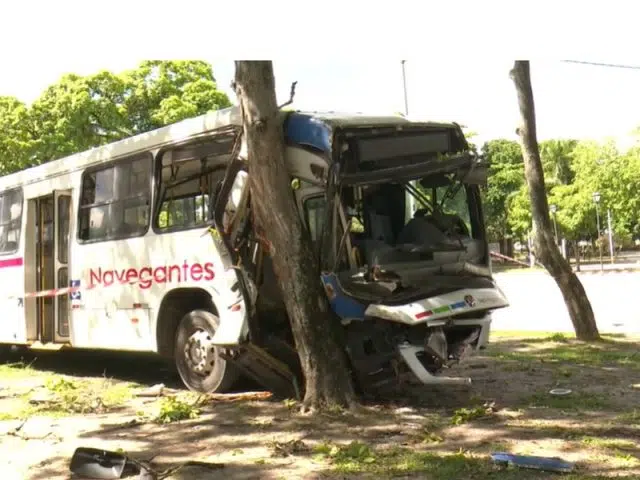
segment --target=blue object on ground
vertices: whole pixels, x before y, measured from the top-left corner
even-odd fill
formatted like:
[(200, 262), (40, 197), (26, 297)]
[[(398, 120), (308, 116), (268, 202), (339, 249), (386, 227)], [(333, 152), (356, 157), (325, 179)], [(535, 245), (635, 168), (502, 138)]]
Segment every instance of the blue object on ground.
[(572, 472), (574, 468), (574, 464), (557, 458), (518, 455), (502, 452), (498, 452), (491, 455), (492, 458), (495, 463), (504, 464), (510, 464), (518, 467), (542, 470), (567, 473)]

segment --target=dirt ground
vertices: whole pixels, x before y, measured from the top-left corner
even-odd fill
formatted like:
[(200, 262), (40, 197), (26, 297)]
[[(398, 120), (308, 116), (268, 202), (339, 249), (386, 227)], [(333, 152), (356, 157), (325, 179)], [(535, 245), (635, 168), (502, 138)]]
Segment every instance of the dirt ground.
[[(125, 451), (137, 459), (153, 458), (159, 470), (191, 459), (225, 465), (217, 470), (186, 467), (169, 478), (208, 479), (424, 478), (429, 479), (511, 479), (556, 478), (559, 474), (495, 466), (489, 454), (499, 452), (558, 457), (575, 464), (575, 471), (563, 479), (640, 478), (640, 355), (638, 339), (607, 337), (603, 343), (591, 346), (557, 335), (520, 333), (495, 334), (490, 347), (451, 375), (470, 375), (474, 381), (471, 387), (406, 388), (356, 412), (335, 411), (313, 416), (300, 414), (294, 401), (275, 401), (262, 394), (198, 397), (180, 389), (174, 374), (156, 360), (130, 355), (81, 352), (36, 353), (32, 352), (5, 353), (0, 360), (0, 480), (53, 480), (70, 478), (69, 461), (76, 447), (83, 446)], [(572, 389), (566, 397), (549, 394), (553, 388)], [(164, 383), (162, 392), (152, 385)]]

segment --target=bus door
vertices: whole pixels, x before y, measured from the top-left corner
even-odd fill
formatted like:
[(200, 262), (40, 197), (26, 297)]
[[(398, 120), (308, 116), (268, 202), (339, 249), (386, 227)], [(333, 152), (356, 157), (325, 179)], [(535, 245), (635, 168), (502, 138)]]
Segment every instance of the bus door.
[[(36, 199), (36, 291), (53, 290), (69, 286), (68, 274), (71, 195), (69, 191), (57, 191), (50, 195)], [(57, 296), (46, 296), (37, 298), (37, 340), (43, 343), (56, 342), (67, 342), (69, 335), (69, 295), (59, 295)]]

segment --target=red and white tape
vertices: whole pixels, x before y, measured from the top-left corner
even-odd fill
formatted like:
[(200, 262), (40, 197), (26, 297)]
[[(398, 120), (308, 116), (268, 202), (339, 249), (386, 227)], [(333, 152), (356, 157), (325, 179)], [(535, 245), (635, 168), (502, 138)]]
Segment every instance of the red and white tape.
[(495, 252), (490, 252), (490, 255), (494, 257), (513, 262), (514, 263), (527, 267), (531, 266), (530, 265), (526, 263), (499, 253)]
[(60, 296), (82, 291), (88, 291), (100, 288), (108, 288), (113, 286), (128, 285), (135, 285), (137, 281), (117, 281), (112, 284), (107, 286), (95, 284), (84, 287), (79, 286), (75, 287), (67, 287), (55, 289), (44, 290), (36, 292), (28, 292), (22, 295), (13, 295), (5, 298), (13, 299), (36, 298)]

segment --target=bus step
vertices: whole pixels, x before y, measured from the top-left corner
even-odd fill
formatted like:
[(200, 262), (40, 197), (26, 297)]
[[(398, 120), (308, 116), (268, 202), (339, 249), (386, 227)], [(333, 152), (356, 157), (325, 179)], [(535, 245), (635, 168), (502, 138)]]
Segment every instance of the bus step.
[(244, 374), (250, 377), (268, 389), (276, 396), (284, 398), (294, 398), (301, 401), (301, 393), (299, 387), (299, 380), (287, 365), (274, 357), (258, 346), (251, 344), (244, 344), (242, 348), (234, 357), (225, 357), (231, 361), (241, 369)]
[(48, 342), (44, 343), (37, 341), (28, 346), (29, 348), (35, 350), (58, 351), (65, 347), (67, 345), (63, 343), (56, 343)]

